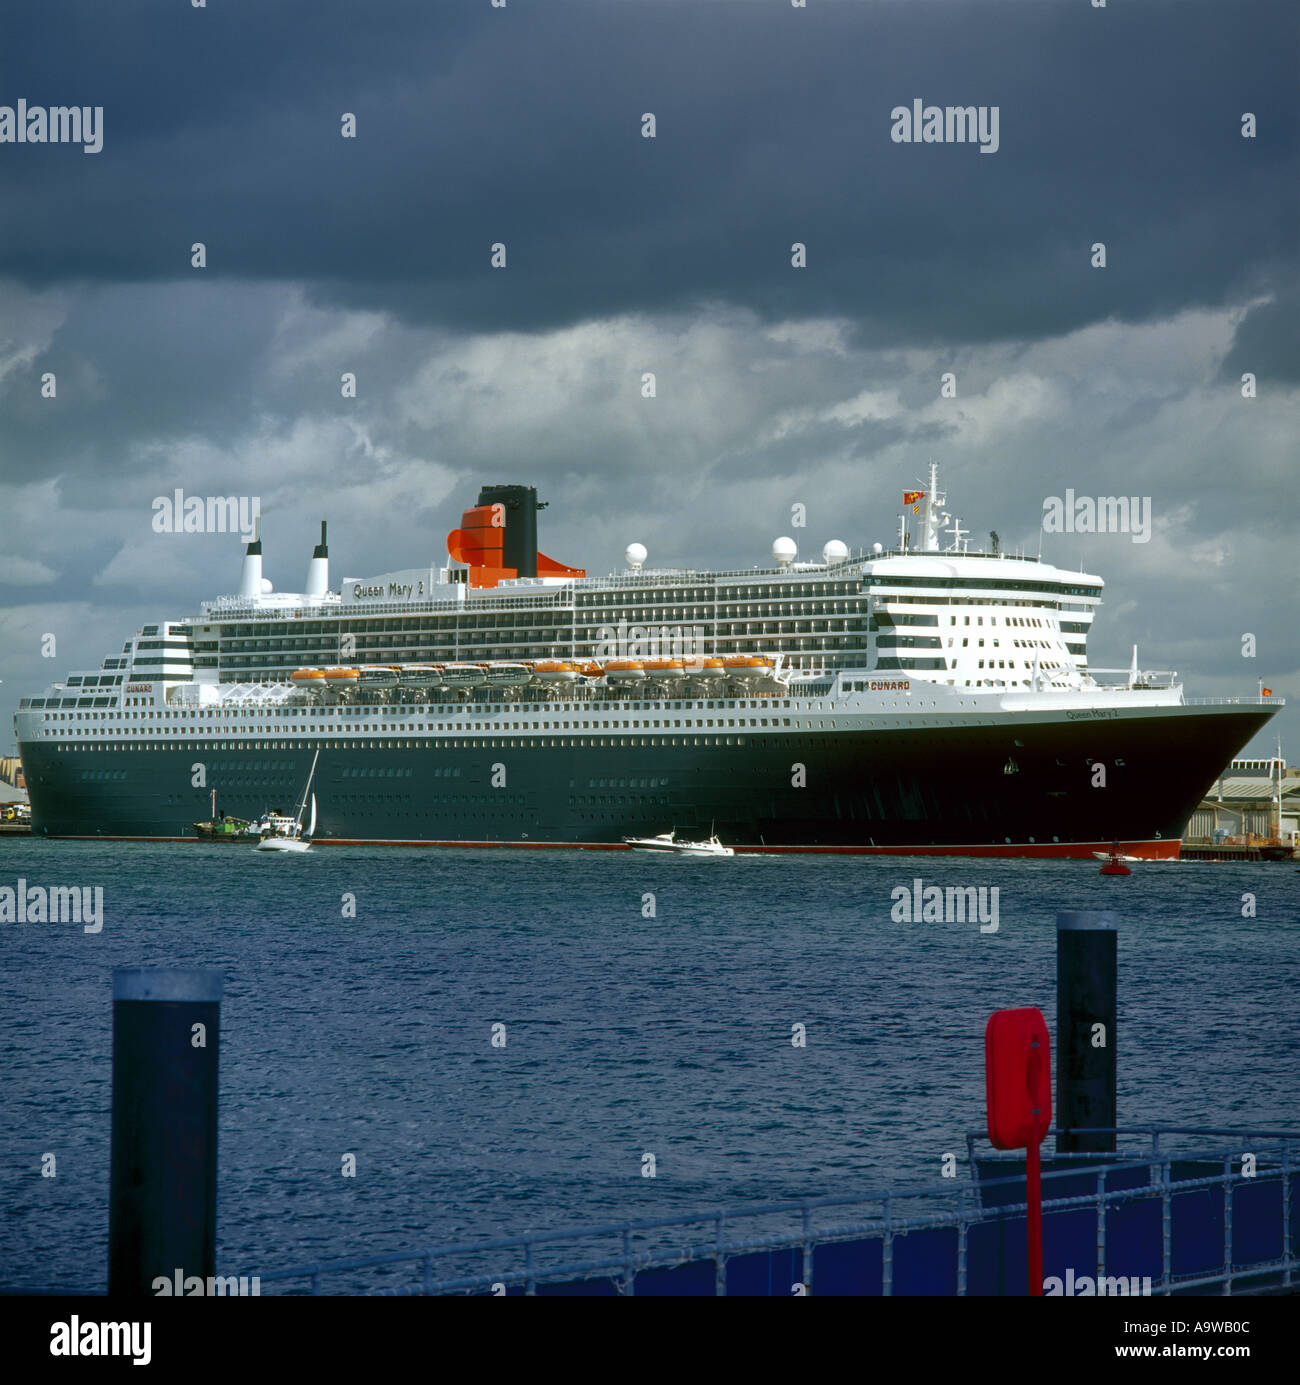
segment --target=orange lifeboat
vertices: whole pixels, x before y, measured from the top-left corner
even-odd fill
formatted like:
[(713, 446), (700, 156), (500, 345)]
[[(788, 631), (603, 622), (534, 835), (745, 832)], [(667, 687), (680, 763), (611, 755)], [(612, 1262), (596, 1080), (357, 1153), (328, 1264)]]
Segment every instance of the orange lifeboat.
[(315, 668), (303, 668), (294, 671), (290, 676), (292, 682), (304, 686), (319, 686), (324, 684), (325, 675), (322, 670)]
[(604, 667), (596, 662), (589, 661), (579, 664), (578, 669), (582, 676), (595, 679), (604, 677), (605, 671)]
[(756, 684), (770, 675), (771, 671), (770, 661), (757, 656), (734, 655), (726, 658), (724, 662), (726, 674), (736, 681), (746, 685)]
[(536, 679), (543, 684), (557, 685), (570, 684), (576, 681), (579, 675), (579, 668), (572, 663), (558, 660), (544, 660), (536, 663), (534, 669)]
[(644, 682), (646, 678), (646, 666), (642, 661), (630, 660), (611, 660), (605, 666), (604, 671), (606, 682), (610, 684), (625, 685)]
[(644, 667), (646, 676), (651, 679), (665, 681), (677, 681), (685, 678), (685, 667), (682, 659), (664, 658), (656, 658), (645, 662)]
[(709, 656), (695, 659), (690, 661), (688, 669), (692, 676), (705, 681), (715, 681), (724, 677), (726, 672), (723, 659), (717, 657)]
[(360, 677), (359, 670), (355, 668), (336, 667), (323, 670), (322, 675), (327, 686), (334, 690), (340, 690), (355, 687)]

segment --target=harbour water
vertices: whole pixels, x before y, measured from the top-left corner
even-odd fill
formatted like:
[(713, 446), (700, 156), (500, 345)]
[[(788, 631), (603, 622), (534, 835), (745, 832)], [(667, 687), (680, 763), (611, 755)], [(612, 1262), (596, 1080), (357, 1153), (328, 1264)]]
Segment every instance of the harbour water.
[[(111, 1051), (110, 972), (115, 965), (207, 965), (227, 977), (222, 1019), (218, 1265), (226, 1272), (267, 1270), (315, 1259), (787, 1198), (935, 1181), (946, 1151), (965, 1161), (964, 1133), (983, 1124), (983, 1023), (994, 1008), (1037, 1004), (1054, 1025), (1056, 911), (1109, 907), (1119, 911), (1119, 1115), (1120, 1123), (1294, 1127), (1300, 1102), (1297, 873), (1290, 864), (1142, 863), (1128, 879), (1100, 878), (1095, 863), (788, 857), (694, 860), (625, 853), (319, 848), (301, 857), (267, 859), (245, 847), (29, 841), (4, 844), (0, 885), (103, 886), (104, 925), (93, 935), (74, 922), (0, 924), (0, 1064), (6, 1096), (0, 1116), (0, 1285), (99, 1289), (105, 1284)], [(910, 922), (891, 917), (894, 890), (924, 884), (997, 888), (997, 932), (966, 922)], [(343, 1177), (344, 1154), (356, 1155), (356, 1177)], [(42, 1157), (53, 1153), (56, 1176), (42, 1177)]]

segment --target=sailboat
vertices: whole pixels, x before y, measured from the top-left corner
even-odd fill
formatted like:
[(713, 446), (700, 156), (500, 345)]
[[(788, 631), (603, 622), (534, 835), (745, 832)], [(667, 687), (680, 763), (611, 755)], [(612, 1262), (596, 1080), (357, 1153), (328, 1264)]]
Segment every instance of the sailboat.
[[(308, 852), (316, 829), (317, 817), (316, 799), (311, 787), (320, 753), (318, 749), (315, 754), (307, 782), (295, 816), (291, 818), (273, 813), (265, 814), (259, 825), (262, 837), (255, 848), (260, 851)], [(310, 797), (310, 819), (304, 832), (302, 821)]]

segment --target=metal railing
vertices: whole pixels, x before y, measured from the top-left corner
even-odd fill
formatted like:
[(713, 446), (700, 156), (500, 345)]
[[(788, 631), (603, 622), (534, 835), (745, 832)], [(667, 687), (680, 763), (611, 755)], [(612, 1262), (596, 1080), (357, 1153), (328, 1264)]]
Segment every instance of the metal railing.
[[(971, 1232), (989, 1224), (1023, 1224), (1025, 1201), (1000, 1201), (1024, 1187), (1023, 1174), (1004, 1177), (975, 1177), (907, 1190), (802, 1199), (333, 1260), (259, 1273), (262, 1287), (282, 1285), (291, 1293), (360, 1293), (405, 1296), (579, 1291), (595, 1280), (607, 1292), (634, 1295), (641, 1275), (692, 1268), (703, 1272), (675, 1292), (728, 1294), (729, 1265), (739, 1257), (772, 1256), (775, 1274), (797, 1267), (798, 1278), (774, 1292), (815, 1292), (814, 1262), (821, 1247), (879, 1242), (879, 1292), (888, 1297), (896, 1291), (896, 1241), (921, 1231), (955, 1230), (951, 1267), (941, 1253), (937, 1267), (959, 1294), (999, 1291), (970, 1282)], [(1166, 1295), (1216, 1287), (1225, 1295), (1264, 1287), (1291, 1291), (1300, 1265), (1294, 1242), (1293, 1183), (1300, 1170), (1300, 1133), (1164, 1127), (1114, 1131), (1122, 1139), (1146, 1139), (1145, 1152), (1059, 1155), (1043, 1173), (1043, 1216), (1089, 1209), (1096, 1215), (1095, 1258), (1086, 1268), (1101, 1278), (1108, 1274), (1108, 1218), (1113, 1209), (1144, 1200), (1160, 1201), (1159, 1265), (1151, 1292)], [(1219, 1265), (1181, 1274), (1174, 1271), (1174, 1200), (1205, 1190), (1221, 1190), (1223, 1201), (1222, 1256)], [(1257, 1188), (1280, 1183), (1280, 1255), (1244, 1260), (1234, 1257), (1234, 1195), (1245, 1183)], [(1170, 1137), (1233, 1137), (1233, 1145), (1171, 1149)], [(1175, 1165), (1222, 1164), (1222, 1171), (1176, 1176)], [(1063, 1183), (1092, 1173), (1096, 1183), (1086, 1192), (1065, 1191)], [(1113, 1187), (1114, 1175), (1146, 1171), (1146, 1180)], [(976, 1135), (967, 1135), (971, 1171), (976, 1170)], [(1251, 1178), (1237, 1167), (1247, 1153), (1255, 1162)], [(1000, 1162), (992, 1153), (981, 1160), (987, 1168)]]
[(1249, 705), (1274, 706), (1280, 707), (1285, 705), (1285, 699), (1277, 696), (1267, 697), (1243, 695), (1244, 696), (1213, 697), (1183, 698), (1184, 705), (1228, 705), (1232, 704)]

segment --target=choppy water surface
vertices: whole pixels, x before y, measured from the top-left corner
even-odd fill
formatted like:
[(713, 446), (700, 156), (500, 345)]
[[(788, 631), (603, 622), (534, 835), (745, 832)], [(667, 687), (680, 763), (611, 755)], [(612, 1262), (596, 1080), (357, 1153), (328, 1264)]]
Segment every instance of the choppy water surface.
[[(101, 1287), (105, 1279), (110, 1104), (111, 970), (114, 965), (205, 965), (227, 977), (221, 1025), (220, 1266), (249, 1273), (329, 1257), (756, 1201), (935, 1181), (943, 1151), (964, 1152), (964, 1133), (983, 1124), (983, 1026), (991, 1009), (1037, 1004), (1055, 1027), (1055, 911), (1109, 906), (1120, 910), (1119, 1084), (1121, 1124), (1300, 1126), (1299, 892), (1294, 865), (1142, 864), (1128, 880), (1101, 879), (1094, 863), (877, 860), (827, 857), (676, 860), (640, 854), (320, 848), (305, 856), (265, 858), (241, 847), (0, 841), (0, 884), (103, 885), (106, 923), (98, 936), (70, 924), (0, 924), (0, 1061), (5, 1097), (0, 1112), (0, 1284)], [(929, 883), (998, 887), (1000, 928), (891, 920), (891, 890), (917, 877)], [(39, 1176), (43, 1153), (57, 1154), (57, 1178)], [(340, 1176), (345, 1152), (357, 1155), (357, 1178)], [(807, 1047), (791, 1046), (792, 1025), (806, 1025)], [(506, 1025), (506, 1048), (490, 1045), (493, 1024)], [(1256, 917), (1241, 917), (1245, 892), (1257, 895)], [(644, 1153), (655, 1153), (657, 1177), (642, 1177)], [(355, 895), (356, 918), (343, 917), (344, 895)]]

